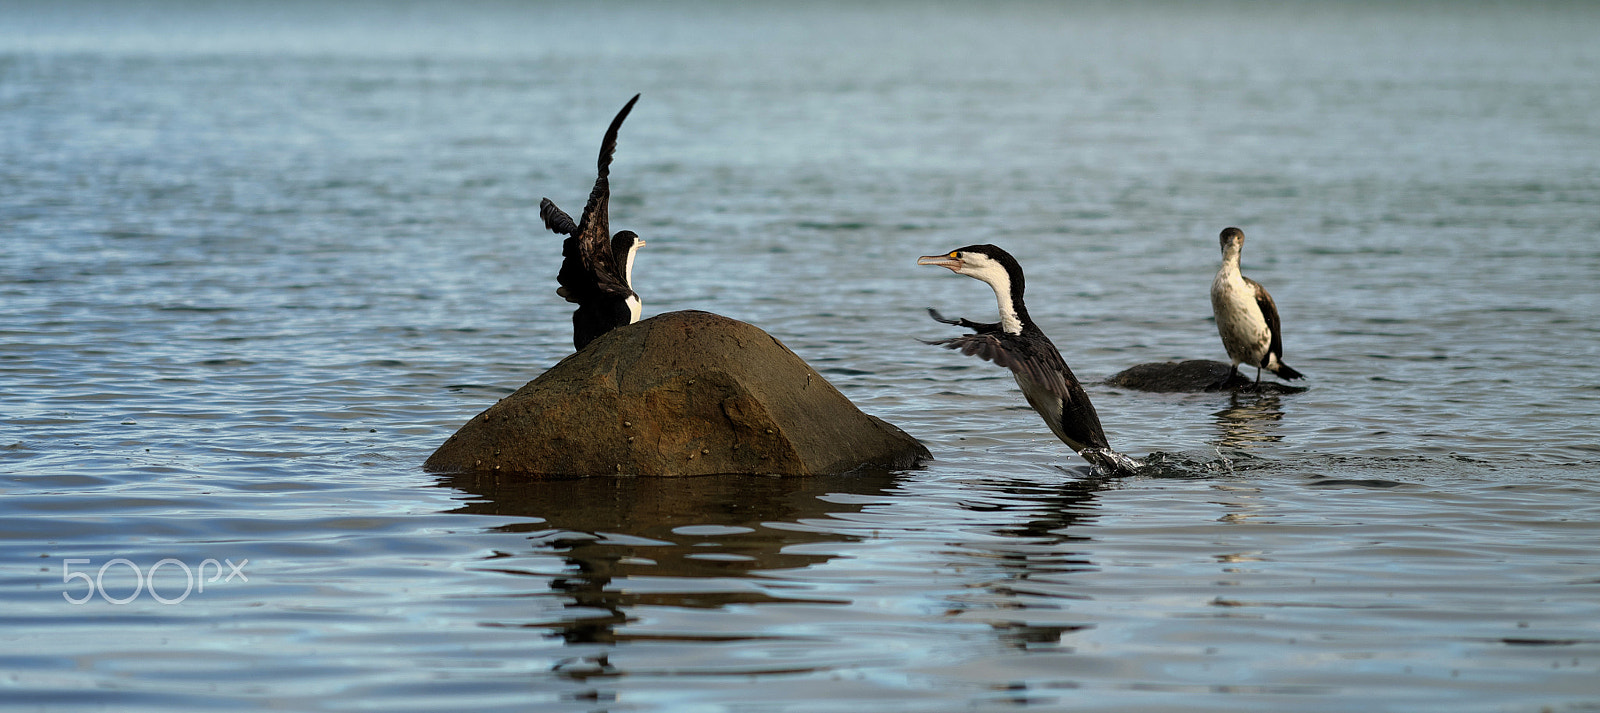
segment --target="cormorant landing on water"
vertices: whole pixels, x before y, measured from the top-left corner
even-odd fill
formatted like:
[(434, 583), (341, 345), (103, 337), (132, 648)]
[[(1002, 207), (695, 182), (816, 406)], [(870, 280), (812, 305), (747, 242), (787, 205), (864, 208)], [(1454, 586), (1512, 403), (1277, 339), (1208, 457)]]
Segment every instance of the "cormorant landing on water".
[(1244, 240), (1244, 233), (1236, 227), (1227, 227), (1219, 236), (1223, 260), (1209, 291), (1218, 331), (1231, 362), (1230, 371), (1214, 388), (1236, 375), (1239, 363), (1246, 363), (1256, 367), (1256, 385), (1260, 385), (1261, 371), (1265, 369), (1286, 380), (1303, 378), (1302, 374), (1282, 362), (1282, 336), (1279, 317), (1273, 299), (1262, 285), (1242, 275), (1240, 268), (1240, 257)]
[(638, 322), (642, 302), (631, 286), (631, 272), (637, 249), (647, 244), (632, 231), (622, 231), (610, 236), (608, 212), (609, 192), (608, 176), (619, 128), (639, 97), (637, 93), (616, 115), (603, 138), (598, 160), (598, 177), (578, 223), (546, 197), (540, 203), (540, 214), (546, 228), (569, 237), (563, 241), (563, 262), (557, 277), (560, 287), (556, 293), (578, 306), (573, 316), (575, 349), (580, 350), (595, 338), (616, 327)]
[(931, 308), (928, 313), (937, 321), (973, 330), (973, 334), (925, 343), (956, 350), (1010, 368), (1029, 404), (1039, 413), (1054, 434), (1098, 470), (1113, 473), (1129, 473), (1139, 466), (1135, 460), (1111, 450), (1096, 412), (1087, 395), (1052, 342), (1030, 318), (1023, 300), (1025, 284), (1022, 268), (1011, 255), (996, 246), (984, 244), (960, 248), (946, 254), (920, 257), (917, 264), (940, 266), (987, 283), (994, 291), (998, 300), (1000, 321), (996, 323), (978, 323), (963, 319), (947, 319)]

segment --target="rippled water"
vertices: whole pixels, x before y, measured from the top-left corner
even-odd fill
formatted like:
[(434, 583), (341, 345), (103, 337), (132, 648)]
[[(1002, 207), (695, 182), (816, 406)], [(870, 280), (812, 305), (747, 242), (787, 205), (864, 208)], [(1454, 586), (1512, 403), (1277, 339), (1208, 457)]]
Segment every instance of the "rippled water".
[[(0, 708), (511, 710), (1593, 710), (1600, 700), (1600, 122), (1600, 12), (1588, 4), (1221, 3), (668, 5), (83, 3), (5, 6), (0, 42)], [(580, 208), (604, 124), (634, 91), (644, 95), (623, 131), (614, 171), (613, 222), (647, 237), (637, 270), (648, 313), (703, 308), (756, 324), (784, 341), (857, 403), (926, 442), (937, 458), (920, 470), (799, 479), (732, 477), (525, 482), (426, 474), (419, 465), (458, 426), (568, 353), (569, 310), (553, 292), (559, 242), (537, 225), (538, 197)], [(1245, 272), (1271, 287), (1286, 321), (1286, 360), (1309, 375), (1307, 392), (1280, 396), (1156, 395), (1090, 386), (1113, 446), (1164, 464), (1145, 477), (1094, 481), (1027, 408), (1004, 371), (914, 341), (951, 333), (921, 310), (990, 319), (994, 301), (981, 283), (913, 265), (916, 256), (983, 241), (1007, 246), (1028, 268), (1030, 309), (1086, 382), (1145, 361), (1223, 357), (1205, 298), (1224, 225), (1246, 229)]]

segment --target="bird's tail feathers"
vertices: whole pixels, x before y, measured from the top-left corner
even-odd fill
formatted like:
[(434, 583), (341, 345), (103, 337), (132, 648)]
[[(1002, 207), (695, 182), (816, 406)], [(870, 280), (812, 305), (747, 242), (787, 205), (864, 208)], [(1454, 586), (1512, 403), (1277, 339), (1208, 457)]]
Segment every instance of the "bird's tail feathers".
[(1275, 370), (1273, 370), (1276, 375), (1286, 380), (1300, 379), (1303, 378), (1303, 374), (1283, 363), (1279, 361)]

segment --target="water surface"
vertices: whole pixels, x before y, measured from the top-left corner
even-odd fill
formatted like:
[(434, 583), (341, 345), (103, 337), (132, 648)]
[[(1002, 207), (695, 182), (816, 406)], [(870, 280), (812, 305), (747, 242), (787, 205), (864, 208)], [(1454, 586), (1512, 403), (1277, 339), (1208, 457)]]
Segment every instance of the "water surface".
[[(754, 710), (1589, 710), (1600, 704), (1600, 289), (1599, 13), (1587, 4), (1363, 3), (800, 4), (273, 4), (7, 4), (0, 43), (0, 707), (22, 709)], [(750, 322), (777, 336), (859, 405), (923, 440), (937, 457), (923, 469), (798, 479), (732, 477), (534, 482), (426, 474), (419, 465), (454, 429), (570, 352), (569, 310), (553, 291), (560, 244), (537, 224), (538, 198), (581, 208), (604, 124), (635, 91), (644, 95), (623, 131), (613, 173), (613, 222), (649, 240), (636, 267), (648, 314), (700, 308)], [(1090, 386), (1113, 446), (1162, 464), (1142, 477), (1098, 481), (1046, 431), (1001, 369), (916, 342), (951, 333), (922, 310), (991, 320), (994, 299), (981, 283), (915, 265), (915, 257), (983, 241), (1005, 245), (1028, 269), (1030, 311), (1086, 382), (1145, 361), (1223, 357), (1205, 297), (1226, 225), (1246, 230), (1245, 272), (1271, 288), (1286, 322), (1286, 360), (1309, 376), (1304, 394), (1154, 395)], [(247, 560), (243, 573), (167, 606), (141, 590), (117, 557), (137, 566)], [(169, 599), (184, 589), (182, 570), (168, 565), (153, 579)], [(103, 566), (106, 597), (76, 599)]]

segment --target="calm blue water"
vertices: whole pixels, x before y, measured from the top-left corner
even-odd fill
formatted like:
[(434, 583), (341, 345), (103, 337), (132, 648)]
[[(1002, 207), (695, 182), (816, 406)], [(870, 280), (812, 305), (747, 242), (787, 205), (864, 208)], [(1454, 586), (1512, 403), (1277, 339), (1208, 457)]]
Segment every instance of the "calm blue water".
[[(1216, 2), (1197, 3), (809, 4), (235, 3), (3, 3), (0, 19), (0, 708), (69, 710), (964, 711), (974, 710), (1583, 711), (1600, 706), (1600, 17), (1592, 4)], [(702, 308), (756, 324), (782, 340), (859, 405), (925, 441), (937, 458), (921, 470), (836, 477), (522, 482), (426, 474), (419, 465), (454, 429), (570, 351), (569, 307), (553, 293), (560, 243), (537, 222), (539, 197), (580, 209), (605, 123), (637, 91), (613, 169), (613, 222), (649, 240), (636, 268), (647, 314)], [(1308, 375), (1309, 392), (1282, 396), (1158, 395), (1089, 387), (1114, 447), (1168, 464), (1155, 475), (1095, 482), (1043, 427), (1002, 370), (915, 341), (950, 334), (922, 310), (992, 320), (994, 300), (981, 283), (915, 265), (915, 257), (982, 241), (1008, 247), (1028, 269), (1030, 310), (1086, 382), (1147, 361), (1223, 357), (1206, 295), (1225, 225), (1246, 230), (1245, 273), (1271, 287), (1286, 324), (1286, 360)]]

